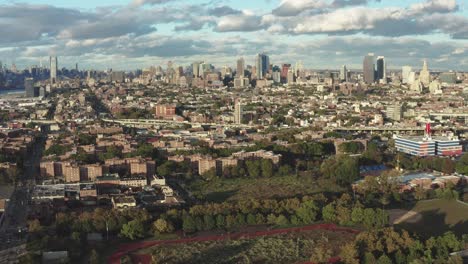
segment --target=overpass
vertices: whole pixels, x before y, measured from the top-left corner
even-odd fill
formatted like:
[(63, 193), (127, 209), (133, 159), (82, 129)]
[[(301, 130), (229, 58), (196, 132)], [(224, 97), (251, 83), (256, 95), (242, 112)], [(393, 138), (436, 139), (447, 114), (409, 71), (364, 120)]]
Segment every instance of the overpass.
[(429, 113), (429, 116), (436, 117), (461, 117), (468, 118), (468, 113)]
[(220, 126), (234, 128), (254, 128), (255, 126), (246, 125), (244, 124), (229, 124), (207, 123), (203, 123), (184, 121), (167, 120), (153, 119), (105, 119), (105, 117), (102, 121), (107, 123), (111, 123), (129, 126), (142, 127), (148, 127), (160, 125), (184, 125), (207, 126)]
[(30, 119), (28, 120), (14, 120), (15, 122), (24, 123), (31, 123), (42, 124), (47, 125), (58, 124), (58, 122), (54, 120), (44, 120), (40, 119), (38, 120)]
[[(423, 127), (397, 127), (393, 126), (385, 127), (372, 127), (366, 126), (368, 127), (327, 127), (324, 129), (328, 131), (347, 132), (402, 132), (421, 132), (426, 129)], [(430, 130), (437, 131), (446, 131), (453, 130), (459, 132), (468, 132), (468, 126), (464, 126), (462, 127), (452, 127), (454, 128), (446, 127), (434, 127)]]

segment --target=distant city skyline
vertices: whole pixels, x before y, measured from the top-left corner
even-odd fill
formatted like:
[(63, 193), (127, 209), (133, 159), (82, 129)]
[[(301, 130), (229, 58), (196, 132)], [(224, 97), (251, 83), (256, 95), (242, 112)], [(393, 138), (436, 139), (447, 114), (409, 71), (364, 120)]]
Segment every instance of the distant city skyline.
[(44, 63), (51, 56), (59, 56), (59, 67), (75, 68), (75, 64), (79, 63), (81, 69), (104, 70), (110, 68), (118, 70), (129, 70), (167, 64), (170, 59), (177, 65), (187, 66), (198, 60), (221, 67), (226, 65), (235, 69), (237, 60), (243, 56), (246, 65), (256, 65), (256, 54), (263, 53), (268, 54), (270, 63), (280, 66), (284, 63), (295, 63), (301, 59), (305, 68), (339, 70), (343, 64), (349, 69), (362, 69), (362, 57), (369, 53), (385, 57), (386, 69), (401, 69), (401, 66), (408, 65), (419, 68), (425, 58), (430, 64), (430, 69), (468, 71), (468, 5), (462, 0), (415, 0), (407, 1), (347, 0), (261, 0), (257, 1), (151, 0), (84, 1), (66, 0), (26, 0), (21, 3), (0, 0), (0, 61), (9, 65), (15, 63), (18, 68)]

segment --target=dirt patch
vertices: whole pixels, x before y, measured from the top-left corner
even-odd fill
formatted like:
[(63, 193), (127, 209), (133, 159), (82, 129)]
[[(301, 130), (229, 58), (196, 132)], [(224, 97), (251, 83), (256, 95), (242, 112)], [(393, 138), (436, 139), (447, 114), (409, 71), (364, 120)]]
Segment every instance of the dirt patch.
[(395, 209), (394, 209), (389, 211), (390, 219), (390, 223), (394, 225), (399, 224), (404, 222), (409, 223), (416, 223), (422, 220), (422, 215), (415, 211), (409, 210)]

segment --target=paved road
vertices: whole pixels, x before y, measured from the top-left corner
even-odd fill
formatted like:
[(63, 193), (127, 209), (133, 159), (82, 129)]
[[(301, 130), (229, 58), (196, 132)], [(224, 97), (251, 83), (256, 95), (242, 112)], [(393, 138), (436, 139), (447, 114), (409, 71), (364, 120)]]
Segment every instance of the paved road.
[[(35, 184), (35, 178), (39, 171), (38, 169), (44, 146), (45, 138), (39, 137), (28, 154), (26, 154), (23, 167), (23, 174), (19, 176), (15, 189), (7, 205), (4, 215), (4, 220), (0, 227), (0, 247), (0, 251), (6, 252), (6, 250), (15, 248), (26, 243), (27, 237), (27, 219), (29, 207), (30, 194)], [(15, 254), (18, 254), (17, 250), (14, 250)]]

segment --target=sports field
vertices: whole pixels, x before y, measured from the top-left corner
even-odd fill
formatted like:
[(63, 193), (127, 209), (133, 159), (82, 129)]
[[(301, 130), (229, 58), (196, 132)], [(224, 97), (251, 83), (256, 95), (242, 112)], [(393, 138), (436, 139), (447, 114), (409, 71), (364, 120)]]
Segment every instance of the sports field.
[(468, 233), (468, 205), (455, 200), (447, 200), (439, 199), (437, 200), (419, 201), (411, 208), (392, 210), (390, 212), (391, 221), (395, 226), (404, 228), (410, 231), (415, 232), (424, 237), (438, 235), (442, 234), (447, 231), (452, 231), (457, 234), (461, 234)]

